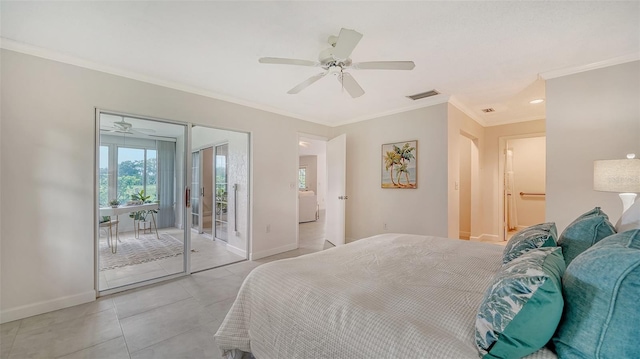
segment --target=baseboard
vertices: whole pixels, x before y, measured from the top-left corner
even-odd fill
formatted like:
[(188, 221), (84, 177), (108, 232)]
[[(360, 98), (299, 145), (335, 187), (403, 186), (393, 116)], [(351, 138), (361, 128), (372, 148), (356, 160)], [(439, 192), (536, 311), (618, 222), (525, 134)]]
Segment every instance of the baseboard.
[(488, 234), (482, 234), (479, 236), (470, 236), (470, 241), (480, 241), (478, 242), (487, 241), (497, 241), (499, 240), (499, 236), (498, 235)]
[(240, 256), (244, 258), (246, 258), (246, 251), (234, 246), (227, 244), (226, 247), (227, 250), (232, 253)]
[(516, 227), (516, 231), (520, 231), (529, 227), (530, 226), (522, 225), (517, 225)]
[(94, 289), (83, 293), (59, 298), (52, 300), (39, 302), (1, 311), (0, 312), (0, 323), (4, 323), (29, 317), (77, 305), (95, 301), (96, 297), (96, 293)]
[(293, 250), (298, 248), (296, 243), (292, 243), (287, 245), (274, 248), (262, 251), (256, 252), (251, 253), (250, 258), (250, 260), (255, 260), (263, 258), (288, 251)]
[(469, 238), (471, 237), (471, 233), (467, 231), (459, 231), (459, 237), (462, 238)]

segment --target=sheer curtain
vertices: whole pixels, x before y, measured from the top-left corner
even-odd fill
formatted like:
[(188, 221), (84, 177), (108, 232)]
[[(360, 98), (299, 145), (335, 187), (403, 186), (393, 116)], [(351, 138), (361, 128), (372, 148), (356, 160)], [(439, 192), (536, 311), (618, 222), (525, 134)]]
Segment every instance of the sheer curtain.
[(514, 178), (513, 163), (513, 150), (507, 150), (505, 169), (505, 190), (507, 198), (506, 202), (508, 207), (505, 209), (507, 212), (507, 224), (508, 230), (515, 230), (517, 225), (516, 199)]
[(157, 191), (159, 200), (159, 211), (157, 217), (157, 228), (175, 227), (175, 214), (174, 210), (175, 198), (174, 194), (175, 162), (175, 154), (176, 150), (174, 142), (162, 141), (156, 141), (158, 168), (158, 187)]

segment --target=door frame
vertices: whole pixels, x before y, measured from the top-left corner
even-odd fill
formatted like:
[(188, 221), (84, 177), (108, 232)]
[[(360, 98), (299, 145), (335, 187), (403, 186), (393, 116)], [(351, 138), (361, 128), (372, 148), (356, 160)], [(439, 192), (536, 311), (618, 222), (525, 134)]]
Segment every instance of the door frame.
[[(177, 121), (149, 116), (110, 110), (102, 108), (95, 107), (94, 110), (95, 137), (94, 142), (94, 161), (93, 165), (94, 169), (93, 187), (94, 195), (93, 203), (94, 217), (94, 235), (93, 239), (94, 251), (94, 289), (97, 297), (108, 295), (136, 288), (185, 276), (190, 274), (190, 264), (191, 260), (189, 255), (191, 247), (190, 233), (191, 223), (191, 213), (186, 206), (186, 200), (185, 195), (191, 183), (191, 169), (186, 167), (191, 164), (191, 132), (192, 124), (189, 122)], [(102, 113), (123, 116), (183, 126), (185, 135), (184, 152), (184, 169), (183, 180), (184, 188), (177, 193), (180, 198), (176, 198), (175, 201), (183, 206), (183, 224), (184, 238), (183, 243), (184, 247), (183, 254), (183, 271), (178, 273), (172, 274), (101, 291), (99, 288), (100, 273), (99, 266), (99, 248), (98, 244), (99, 236), (99, 192), (98, 187), (99, 181), (100, 137), (100, 114)]]
[[(506, 240), (507, 231), (505, 231), (506, 224), (505, 221), (505, 197), (506, 197), (504, 184), (505, 178), (505, 174), (507, 142), (510, 140), (523, 139), (527, 138), (546, 137), (546, 132), (535, 132), (526, 134), (503, 136), (498, 138), (499, 143), (498, 154), (499, 167), (498, 170), (498, 190), (497, 194), (499, 195), (498, 208), (498, 215), (496, 221), (498, 225), (499, 232), (498, 235), (498, 239), (502, 241)], [(546, 158), (545, 160), (545, 167), (546, 165)]]

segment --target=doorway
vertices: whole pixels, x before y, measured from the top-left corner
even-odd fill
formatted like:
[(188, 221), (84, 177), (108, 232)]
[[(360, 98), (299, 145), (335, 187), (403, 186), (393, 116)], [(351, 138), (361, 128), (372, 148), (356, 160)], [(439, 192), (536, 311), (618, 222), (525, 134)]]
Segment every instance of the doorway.
[(297, 179), (298, 199), (298, 247), (318, 251), (326, 247), (325, 241), (326, 197), (327, 183), (326, 179), (327, 175), (326, 140), (314, 136), (300, 135), (299, 140), (298, 175)]
[(545, 222), (546, 176), (546, 138), (544, 134), (527, 135), (501, 138), (500, 184), (502, 185), (501, 192), (501, 239), (507, 240), (518, 231), (529, 226)]

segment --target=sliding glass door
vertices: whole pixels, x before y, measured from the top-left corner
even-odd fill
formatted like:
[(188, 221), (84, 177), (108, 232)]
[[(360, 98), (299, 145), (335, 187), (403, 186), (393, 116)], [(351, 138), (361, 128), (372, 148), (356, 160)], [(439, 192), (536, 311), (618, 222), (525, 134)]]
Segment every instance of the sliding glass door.
[(189, 234), (182, 190), (188, 178), (186, 168), (190, 152), (187, 148), (189, 134), (187, 125), (159, 120), (97, 110), (97, 125), (99, 129), (97, 136), (97, 181), (96, 236), (98, 281), (101, 294), (184, 273)]

